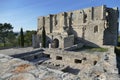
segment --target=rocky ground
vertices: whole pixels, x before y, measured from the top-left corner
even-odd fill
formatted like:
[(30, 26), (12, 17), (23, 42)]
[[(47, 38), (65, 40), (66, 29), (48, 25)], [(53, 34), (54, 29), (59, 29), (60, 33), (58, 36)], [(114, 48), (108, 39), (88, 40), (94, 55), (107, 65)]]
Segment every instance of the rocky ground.
[(31, 63), (27, 61), (24, 61), (20, 59), (14, 58), (1, 54), (0, 55), (0, 80), (80, 80), (80, 77), (78, 77), (74, 75), (66, 73), (64, 73), (60, 71), (55, 70), (47, 68), (47, 67), (39, 65), (34, 65)]

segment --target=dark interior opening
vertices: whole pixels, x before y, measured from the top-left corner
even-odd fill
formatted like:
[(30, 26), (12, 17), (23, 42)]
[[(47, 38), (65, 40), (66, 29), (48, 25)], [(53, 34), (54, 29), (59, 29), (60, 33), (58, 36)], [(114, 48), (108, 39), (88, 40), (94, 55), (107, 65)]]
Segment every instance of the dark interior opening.
[(34, 59), (38, 59), (38, 56), (36, 55), (35, 54)]
[(83, 57), (83, 60), (87, 60), (87, 58), (85, 57)]
[(59, 48), (59, 40), (55, 38), (52, 42), (51, 47), (54, 48)]
[(94, 65), (98, 64), (97, 63), (97, 61), (94, 61)]
[(98, 27), (97, 24), (94, 28), (94, 33), (98, 32)]
[(76, 58), (74, 62), (77, 63), (82, 63), (82, 60), (77, 59)]
[(56, 56), (56, 60), (62, 60), (62, 57), (60, 56)]
[(50, 58), (50, 54), (45, 54), (44, 57), (49, 58)]

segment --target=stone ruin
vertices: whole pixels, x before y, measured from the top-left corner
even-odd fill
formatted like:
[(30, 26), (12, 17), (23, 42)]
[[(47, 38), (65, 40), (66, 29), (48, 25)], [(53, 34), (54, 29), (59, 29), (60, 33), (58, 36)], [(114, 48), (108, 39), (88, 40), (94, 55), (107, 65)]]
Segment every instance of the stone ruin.
[(84, 9), (67, 12), (57, 13), (59, 14), (53, 14), (46, 16), (42, 16), (38, 18), (38, 23), (37, 36), (38, 38), (36, 42), (37, 44), (41, 43), (41, 36), (43, 27), (45, 27), (47, 41), (46, 42), (47, 45), (45, 46), (49, 47), (49, 44), (54, 45), (54, 47), (59, 48), (63, 48), (70, 47), (76, 44), (82, 43), (85, 45), (87, 45), (97, 47), (101, 47), (104, 45), (113, 45), (113, 46), (117, 45), (118, 32), (118, 28), (119, 24), (118, 25), (119, 12), (118, 8), (109, 8), (104, 5), (103, 6), (93, 7), (88, 8)]
[(116, 61), (116, 57), (114, 53), (114, 47), (109, 47), (108, 51), (104, 52), (75, 52), (65, 51), (54, 49), (45, 49), (43, 50), (39, 48), (35, 49), (29, 48), (16, 49), (18, 48), (12, 49), (8, 49), (7, 51), (9, 55), (10, 56), (5, 55), (6, 51), (7, 50), (4, 50), (0, 51), (0, 80), (120, 80), (118, 73), (118, 70), (116, 65), (119, 65), (120, 63), (118, 64), (116, 63), (118, 63), (120, 59)]
[[(31, 51), (29, 49), (27, 53), (25, 48), (25, 53), (19, 54), (15, 54), (9, 55), (12, 57), (9, 57), (4, 55), (0, 55), (0, 79), (15, 80), (19, 80), (17, 79), (23, 78), (23, 80), (29, 79), (30, 80), (120, 80), (119, 76), (120, 72), (120, 61), (119, 57), (115, 54), (114, 50), (114, 46), (118, 45), (117, 44), (118, 32), (118, 22), (119, 12), (118, 8), (109, 8), (104, 5), (103, 6), (87, 8), (85, 9), (72, 11), (70, 12), (65, 12), (57, 14), (50, 15), (45, 17), (46, 16), (39, 17), (38, 20), (38, 24), (37, 35), (33, 35), (33, 47), (37, 47), (39, 46), (40, 48), (34, 49)], [(68, 50), (73, 50), (79, 48), (81, 49), (83, 46), (102, 47), (106, 48), (107, 50), (103, 52), (95, 51), (79, 50), (81, 51), (70, 51)], [(41, 48), (41, 37), (43, 27), (45, 27), (47, 41), (46, 42), (48, 48)], [(21, 59), (16, 59), (16, 58), (20, 58)], [(14, 51), (12, 50), (13, 51), (8, 51), (10, 52)]]

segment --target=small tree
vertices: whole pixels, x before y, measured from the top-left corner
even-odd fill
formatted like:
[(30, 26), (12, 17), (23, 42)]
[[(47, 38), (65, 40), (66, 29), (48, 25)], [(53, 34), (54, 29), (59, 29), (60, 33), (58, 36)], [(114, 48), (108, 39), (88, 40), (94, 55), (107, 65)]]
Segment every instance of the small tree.
[(8, 23), (3, 23), (5, 24), (0, 23), (0, 40), (4, 45), (4, 48), (6, 46), (5, 43), (6, 44), (8, 37), (9, 34), (14, 32), (12, 31), (13, 29), (12, 25)]
[(24, 38), (23, 29), (21, 27), (20, 34), (20, 43), (21, 47), (24, 47)]
[(35, 32), (37, 31), (31, 30), (33, 31), (26, 31), (24, 34), (24, 45), (27, 46), (32, 46), (32, 35), (37, 33)]
[(46, 45), (46, 36), (45, 27), (43, 25), (42, 36), (42, 47), (44, 47), (45, 49)]

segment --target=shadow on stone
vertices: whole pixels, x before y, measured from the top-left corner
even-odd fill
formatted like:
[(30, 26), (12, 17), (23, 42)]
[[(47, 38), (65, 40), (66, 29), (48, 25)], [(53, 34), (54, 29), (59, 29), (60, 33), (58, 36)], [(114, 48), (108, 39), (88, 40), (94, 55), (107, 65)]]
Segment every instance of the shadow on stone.
[(76, 75), (80, 72), (80, 69), (75, 69), (68, 66), (69, 67), (67, 67), (61, 71), (69, 73)]
[(116, 59), (116, 65), (118, 69), (118, 73), (120, 74), (120, 50), (115, 47)]

